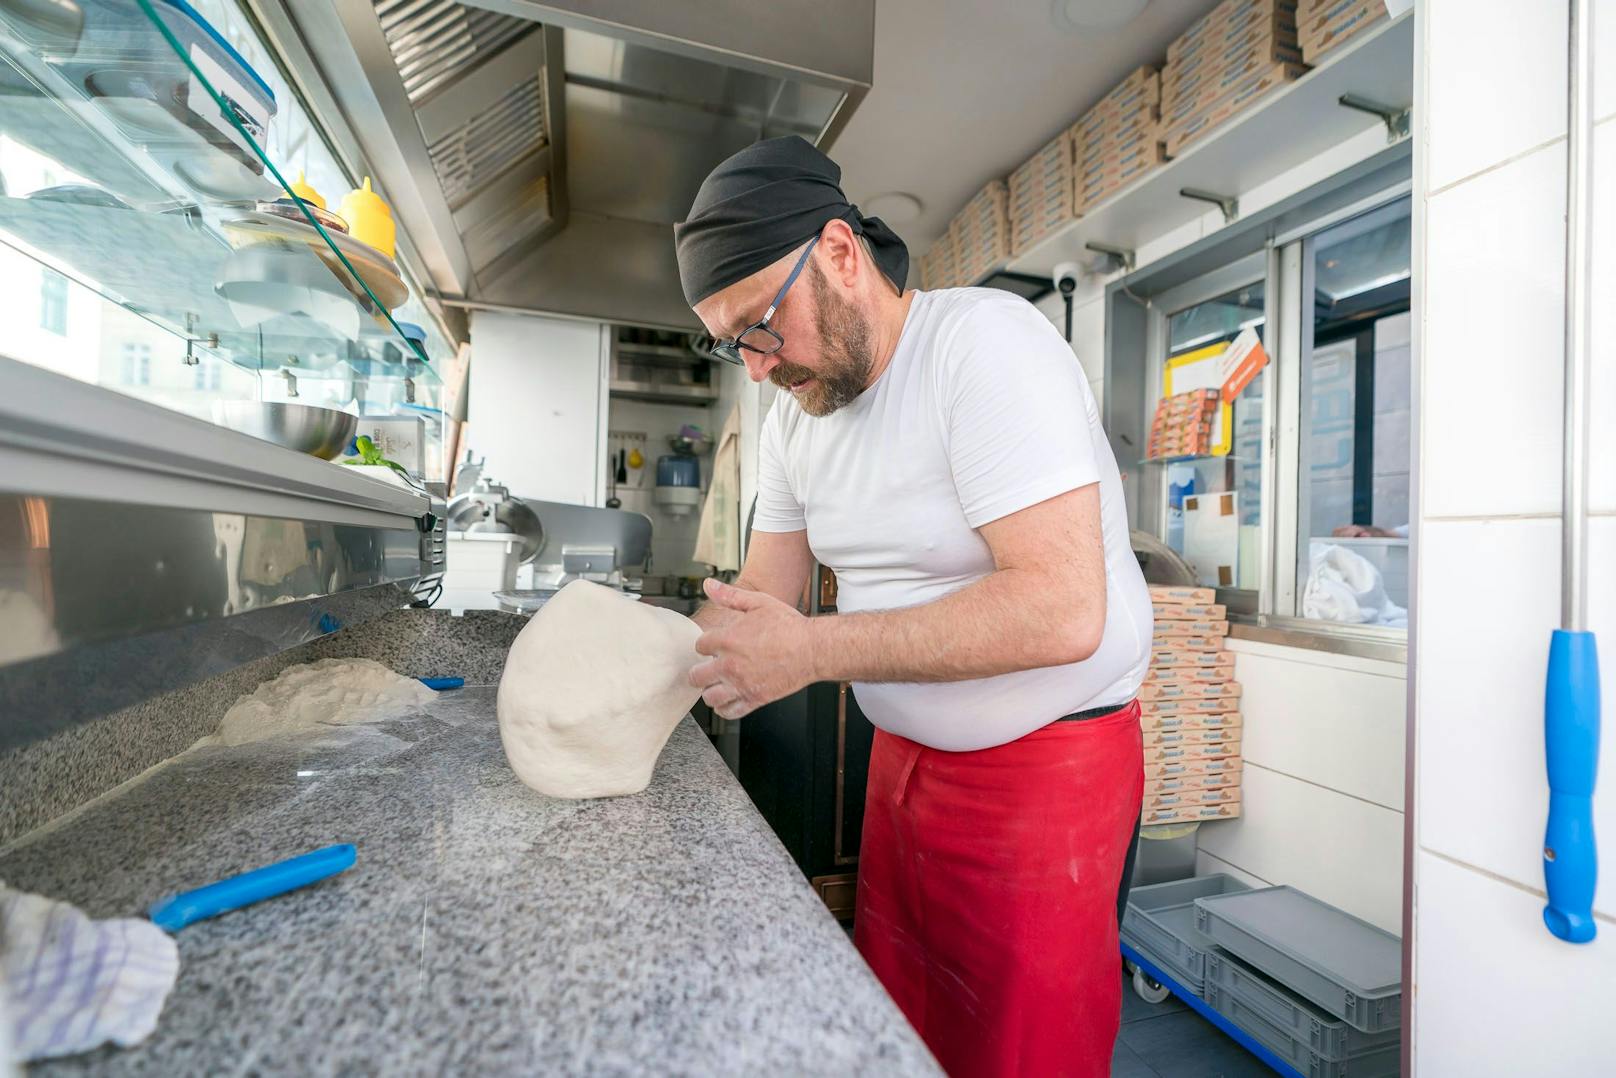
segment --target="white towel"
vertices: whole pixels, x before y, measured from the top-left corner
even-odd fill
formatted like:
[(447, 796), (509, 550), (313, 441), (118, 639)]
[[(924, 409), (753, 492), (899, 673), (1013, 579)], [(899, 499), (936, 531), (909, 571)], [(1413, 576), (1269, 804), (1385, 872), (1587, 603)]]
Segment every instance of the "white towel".
[(95, 921), (70, 904), (7, 888), (0, 882), (0, 991), (7, 997), (0, 1015), (9, 1021), (10, 1057), (17, 1062), (58, 1057), (87, 1051), (109, 1042), (125, 1047), (139, 1043), (152, 1033), (166, 998), (176, 982), (179, 965), (176, 943), (167, 933), (145, 919), (130, 918)]
[(1344, 623), (1407, 627), (1407, 611), (1393, 602), (1386, 593), (1380, 571), (1373, 563), (1355, 552), (1338, 545), (1314, 546), (1311, 554), (1309, 575), (1304, 589), (1303, 613), (1306, 617)]
[(697, 542), (693, 558), (696, 562), (714, 565), (718, 572), (737, 571), (741, 568), (740, 503), (740, 409), (735, 406), (726, 420), (718, 441), (711, 480), (700, 518)]

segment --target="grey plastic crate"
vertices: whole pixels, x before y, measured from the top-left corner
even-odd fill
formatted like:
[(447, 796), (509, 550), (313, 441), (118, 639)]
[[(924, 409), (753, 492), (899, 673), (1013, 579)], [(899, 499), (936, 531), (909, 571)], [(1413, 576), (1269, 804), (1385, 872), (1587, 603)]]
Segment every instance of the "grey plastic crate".
[(1277, 1027), (1257, 1011), (1216, 983), (1207, 982), (1204, 998), (1211, 1007), (1308, 1078), (1397, 1078), (1400, 1072), (1400, 1047), (1396, 1044), (1372, 1050), (1345, 1060), (1328, 1060), (1313, 1051), (1306, 1042)]
[(1317, 1007), (1226, 953), (1214, 948), (1205, 955), (1205, 983), (1219, 988), (1262, 1016), (1276, 1027), (1305, 1044), (1316, 1054), (1326, 1060), (1340, 1061), (1400, 1043), (1401, 1031), (1395, 1028), (1375, 1033), (1366, 1033), (1355, 1029), (1340, 1019), (1325, 1013)]
[(1250, 890), (1248, 886), (1232, 876), (1219, 873), (1137, 888), (1130, 891), (1122, 928), (1123, 935), (1166, 966), (1168, 972), (1178, 974), (1186, 987), (1200, 991), (1204, 981), (1204, 954), (1213, 942), (1196, 928), (1194, 899)]
[(1376, 1032), (1400, 1028), (1401, 944), (1397, 937), (1291, 887), (1273, 887), (1196, 900), (1196, 927), (1226, 951), (1361, 1031)]

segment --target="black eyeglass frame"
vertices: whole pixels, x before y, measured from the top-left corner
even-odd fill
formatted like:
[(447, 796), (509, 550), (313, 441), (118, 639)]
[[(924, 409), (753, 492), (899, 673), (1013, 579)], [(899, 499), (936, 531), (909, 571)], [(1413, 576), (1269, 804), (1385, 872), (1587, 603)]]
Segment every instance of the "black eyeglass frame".
[[(742, 349), (762, 355), (773, 355), (783, 348), (784, 341), (780, 334), (769, 325), (788, 292), (806, 265), (819, 237), (815, 236), (809, 243), (773, 300), (760, 319), (730, 339), (714, 342), (709, 350), (714, 357), (728, 363), (744, 366), (745, 362)], [(744, 342), (743, 338), (762, 331), (772, 339), (772, 344), (761, 347)]]

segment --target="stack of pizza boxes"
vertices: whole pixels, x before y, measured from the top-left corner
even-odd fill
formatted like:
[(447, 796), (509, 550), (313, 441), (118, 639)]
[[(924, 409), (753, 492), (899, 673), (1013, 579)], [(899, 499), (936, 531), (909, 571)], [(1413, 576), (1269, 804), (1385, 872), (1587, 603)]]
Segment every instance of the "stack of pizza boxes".
[(1142, 821), (1145, 826), (1228, 819), (1240, 815), (1241, 753), (1240, 687), (1234, 678), (1234, 655), (1225, 649), (1228, 627), (1225, 607), (1216, 604), (1213, 589), (1151, 585), (1155, 627), (1150, 667), (1140, 693), (1144, 747), (1145, 781)]
[(1390, 18), (1385, 0), (1299, 0), (1296, 20), (1303, 63), (1316, 64), (1329, 52), (1345, 42), (1374, 28)]

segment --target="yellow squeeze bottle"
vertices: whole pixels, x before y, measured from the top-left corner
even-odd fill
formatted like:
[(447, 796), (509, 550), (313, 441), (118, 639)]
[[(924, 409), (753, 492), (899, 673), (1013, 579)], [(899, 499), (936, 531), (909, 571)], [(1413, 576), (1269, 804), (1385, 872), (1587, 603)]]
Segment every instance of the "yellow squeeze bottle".
[(348, 224), (351, 236), (379, 250), (391, 259), (395, 252), (395, 224), (388, 205), (372, 191), (370, 177), (366, 176), (361, 187), (348, 193), (342, 201), (339, 213)]
[(313, 188), (307, 182), (303, 172), (299, 171), (296, 181), (290, 185), (290, 192), (298, 198), (316, 208), (324, 209), (326, 205), (324, 198)]

